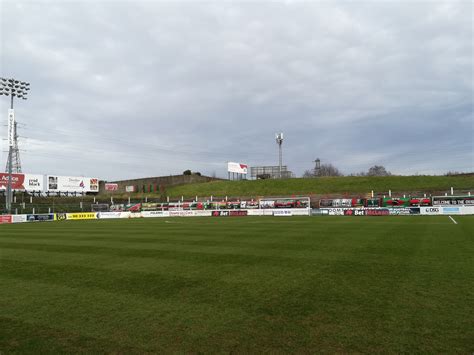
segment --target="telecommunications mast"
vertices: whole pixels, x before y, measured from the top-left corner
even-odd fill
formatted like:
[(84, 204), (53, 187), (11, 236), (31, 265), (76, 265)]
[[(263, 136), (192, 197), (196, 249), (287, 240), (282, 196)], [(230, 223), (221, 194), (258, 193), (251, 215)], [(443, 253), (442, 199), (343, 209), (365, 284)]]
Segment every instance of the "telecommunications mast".
[(282, 176), (282, 149), (283, 137), (283, 133), (277, 133), (276, 136), (276, 142), (279, 148), (279, 177), (281, 180)]

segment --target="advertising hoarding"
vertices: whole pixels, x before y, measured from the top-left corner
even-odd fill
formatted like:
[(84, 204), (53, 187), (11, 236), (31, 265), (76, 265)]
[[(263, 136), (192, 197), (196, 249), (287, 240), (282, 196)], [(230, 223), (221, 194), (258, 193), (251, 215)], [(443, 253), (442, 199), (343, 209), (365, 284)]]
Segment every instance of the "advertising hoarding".
[(108, 191), (117, 191), (118, 189), (118, 184), (114, 183), (105, 183), (105, 190)]
[(82, 177), (63, 176), (51, 175), (47, 175), (47, 192), (76, 192), (83, 193), (92, 192), (99, 192), (99, 182), (98, 178)]
[(243, 174), (247, 174), (248, 169), (248, 165), (234, 162), (228, 162), (228, 172), (233, 173)]
[(10, 215), (0, 215), (0, 224), (7, 224), (12, 223), (12, 216)]
[[(44, 187), (43, 179), (43, 175), (31, 174), (12, 174), (12, 190), (33, 191), (42, 191)], [(9, 173), (0, 173), (0, 190), (4, 190), (7, 188), (9, 177)]]
[(474, 196), (434, 196), (433, 199), (433, 205), (439, 206), (442, 205), (461, 205), (474, 206)]
[(50, 221), (54, 221), (55, 219), (55, 214), (28, 214), (26, 217), (27, 221), (30, 222), (37, 222)]
[(97, 213), (94, 213), (86, 212), (84, 213), (67, 213), (66, 215), (66, 219), (69, 220), (84, 220), (97, 219)]
[(130, 186), (126, 186), (125, 189), (126, 192), (135, 192), (135, 186), (131, 185)]

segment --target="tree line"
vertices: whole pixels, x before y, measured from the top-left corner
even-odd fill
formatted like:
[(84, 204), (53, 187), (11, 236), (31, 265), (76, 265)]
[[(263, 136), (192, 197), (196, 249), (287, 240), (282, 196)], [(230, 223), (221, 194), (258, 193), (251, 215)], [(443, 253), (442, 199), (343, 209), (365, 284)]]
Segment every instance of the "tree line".
[[(306, 170), (303, 175), (304, 178), (324, 177), (335, 176), (345, 176), (338, 168), (328, 162), (327, 164), (321, 164), (319, 169)], [(385, 167), (380, 165), (374, 165), (367, 170), (369, 171), (364, 171), (357, 173), (349, 175), (353, 176), (388, 176), (392, 175), (390, 171), (387, 171)]]

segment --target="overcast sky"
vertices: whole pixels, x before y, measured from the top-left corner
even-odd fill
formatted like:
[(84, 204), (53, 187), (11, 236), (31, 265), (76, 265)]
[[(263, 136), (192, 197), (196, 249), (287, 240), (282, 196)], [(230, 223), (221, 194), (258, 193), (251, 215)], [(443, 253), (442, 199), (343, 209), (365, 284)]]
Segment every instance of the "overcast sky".
[[(473, 6), (471, 1), (373, 1), (312, 1), (179, 2), (137, 1), (0, 1), (0, 76), (31, 82), (28, 101), (18, 100), (15, 105), (17, 120), (21, 122), (21, 159), (24, 172), (51, 174), (94, 176), (107, 180), (176, 174), (188, 169), (225, 177), (227, 160), (257, 165), (278, 165), (278, 153), (274, 133), (284, 131), (283, 162), (299, 176), (319, 157), (323, 163), (332, 163), (346, 173), (362, 171), (377, 163), (398, 174), (442, 174), (449, 170), (474, 171), (473, 64)], [(0, 102), (2, 121), (6, 124), (9, 100), (2, 95)], [(3, 152), (0, 169), (4, 169), (7, 155)], [(6, 138), (6, 128), (2, 124), (0, 135)]]

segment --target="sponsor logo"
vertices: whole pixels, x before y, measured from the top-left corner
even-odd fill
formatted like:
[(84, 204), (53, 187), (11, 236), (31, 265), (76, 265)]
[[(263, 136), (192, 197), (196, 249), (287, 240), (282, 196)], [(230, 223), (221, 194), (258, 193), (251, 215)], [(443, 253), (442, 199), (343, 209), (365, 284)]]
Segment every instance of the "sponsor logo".
[(96, 219), (97, 217), (97, 213), (68, 213), (67, 212), (66, 217), (68, 220), (83, 220)]
[(56, 216), (56, 220), (60, 221), (68, 219), (67, 218), (66, 213), (57, 213)]
[(458, 207), (443, 207), (443, 213), (447, 214), (452, 213), (460, 213), (460, 208)]
[(390, 213), (388, 209), (367, 209), (366, 211), (366, 215), (369, 216), (380, 216), (389, 215)]
[(0, 215), (0, 224), (3, 224), (12, 223), (12, 216), (10, 215)]

